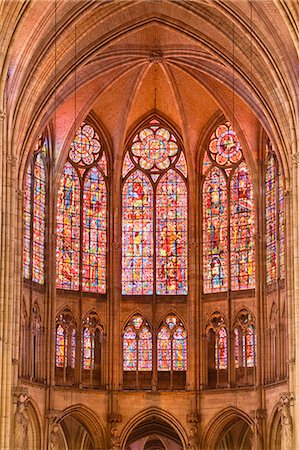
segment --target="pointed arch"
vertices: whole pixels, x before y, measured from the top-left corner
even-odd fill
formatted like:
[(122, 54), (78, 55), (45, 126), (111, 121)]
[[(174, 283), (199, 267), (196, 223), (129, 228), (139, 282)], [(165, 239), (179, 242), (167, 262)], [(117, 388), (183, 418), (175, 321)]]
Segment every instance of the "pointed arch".
[[(128, 143), (129, 148), (124, 155), (122, 175), (123, 179), (123, 278), (123, 295), (152, 295), (155, 291), (156, 295), (187, 295), (187, 200), (187, 165), (180, 141), (177, 137), (154, 116), (148, 119), (132, 133)], [(138, 222), (131, 223), (134, 215), (132, 206), (138, 211), (143, 204), (144, 198), (147, 202), (138, 220), (146, 214), (146, 222), (141, 230)], [(135, 186), (133, 181), (137, 174), (143, 180), (150, 194), (150, 205), (143, 192), (143, 187)], [(131, 215), (127, 207), (131, 204)]]
[(231, 290), (236, 291), (255, 288), (255, 254), (254, 245), (255, 217), (253, 197), (253, 189), (248, 169), (244, 159), (240, 141), (236, 133), (232, 128), (229, 122), (224, 122), (217, 126), (210, 137), (208, 148), (205, 152), (202, 159), (202, 172), (205, 176), (202, 190), (203, 202), (203, 257), (204, 277), (203, 292), (207, 294)]
[(105, 293), (106, 289), (106, 243), (107, 239), (106, 235), (107, 221), (107, 203), (106, 184), (103, 175), (97, 167), (93, 167), (88, 171), (84, 180), (83, 191), (83, 230), (82, 253), (82, 287), (83, 291), (92, 292)]
[(64, 167), (62, 176), (60, 182), (58, 193), (57, 208), (57, 216), (56, 220), (57, 226), (57, 263), (56, 267), (57, 283), (57, 288), (75, 290), (79, 290), (79, 261), (80, 239), (80, 185), (78, 173), (68, 161)]
[(29, 162), (25, 176), (23, 215), (24, 224), (23, 245), (23, 273), (25, 280), (32, 279), (33, 282), (44, 286), (45, 278), (45, 247), (47, 194), (47, 173), (46, 166), (49, 150), (47, 137), (42, 135), (38, 140), (34, 150), (33, 156)]
[(100, 386), (103, 382), (102, 378), (103, 376), (103, 348), (104, 329), (100, 319), (96, 311), (92, 308), (85, 316), (82, 322), (82, 362), (81, 366), (82, 370), (82, 380), (84, 385), (93, 386)]
[(109, 444), (106, 439), (106, 434), (103, 426), (98, 416), (89, 408), (82, 404), (77, 404), (69, 407), (62, 411), (59, 415), (55, 422), (59, 424), (62, 428), (63, 431), (65, 428), (63, 425), (66, 419), (70, 417), (76, 420), (87, 432), (91, 442), (92, 448), (108, 448)]
[(232, 290), (236, 290), (249, 289), (255, 287), (255, 260), (254, 245), (255, 219), (253, 197), (253, 189), (246, 163), (242, 162), (235, 171), (231, 180), (230, 190), (231, 194), (231, 213), (230, 217), (231, 229), (230, 249), (231, 253), (231, 280)]
[[(139, 427), (146, 423), (151, 424), (151, 430), (154, 424), (161, 430), (160, 434), (168, 436), (171, 434), (175, 440), (179, 439), (179, 441), (184, 449), (187, 446), (188, 438), (185, 430), (180, 421), (172, 414), (160, 408), (154, 407), (149, 408), (145, 409), (135, 415), (125, 426), (122, 431), (120, 435), (121, 446), (125, 448), (132, 435), (134, 435)], [(141, 436), (145, 434), (141, 432)]]
[(83, 122), (79, 128), (70, 146), (66, 163), (63, 170), (58, 191), (57, 212), (57, 247), (56, 256), (57, 260), (56, 267), (57, 277), (56, 288), (62, 289), (106, 294), (107, 216), (108, 205), (107, 196), (108, 165), (105, 151), (102, 146), (98, 135), (93, 126)]
[(227, 291), (228, 286), (228, 213), (227, 184), (223, 170), (217, 167), (213, 167), (206, 176), (203, 187), (203, 258), (204, 280), (204, 293)]
[(156, 190), (156, 243), (157, 259), (156, 263), (158, 268), (156, 282), (157, 284), (156, 291), (158, 295), (168, 295), (187, 294), (187, 187), (182, 175), (172, 169), (167, 171), (159, 181)]
[(153, 190), (152, 185), (148, 177), (141, 170), (136, 170), (127, 178), (123, 187), (122, 201), (122, 215), (123, 219), (122, 224), (123, 253), (122, 260), (122, 292), (125, 296), (129, 294), (149, 295), (153, 293), (153, 270), (154, 264), (153, 257), (154, 253), (153, 232)]

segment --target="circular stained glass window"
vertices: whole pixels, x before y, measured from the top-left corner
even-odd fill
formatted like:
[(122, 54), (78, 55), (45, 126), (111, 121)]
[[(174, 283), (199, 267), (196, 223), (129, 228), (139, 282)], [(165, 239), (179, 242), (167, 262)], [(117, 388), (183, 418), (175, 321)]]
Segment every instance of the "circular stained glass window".
[(240, 142), (236, 132), (232, 130), (229, 124), (223, 124), (218, 127), (215, 133), (212, 135), (209, 147), (211, 158), (217, 163), (222, 166), (227, 165), (231, 165), (237, 163), (242, 157), (242, 152)]
[(178, 151), (178, 146), (173, 135), (167, 130), (163, 128), (158, 128), (156, 125), (142, 130), (135, 138), (131, 148), (133, 155), (138, 158), (139, 166), (147, 170), (154, 168), (161, 170), (167, 169), (171, 164), (171, 157), (177, 155)]
[(97, 158), (101, 149), (101, 145), (98, 136), (94, 131), (92, 127), (86, 124), (83, 124), (73, 140), (69, 154), (69, 158), (75, 163), (82, 163), (85, 165), (91, 165)]

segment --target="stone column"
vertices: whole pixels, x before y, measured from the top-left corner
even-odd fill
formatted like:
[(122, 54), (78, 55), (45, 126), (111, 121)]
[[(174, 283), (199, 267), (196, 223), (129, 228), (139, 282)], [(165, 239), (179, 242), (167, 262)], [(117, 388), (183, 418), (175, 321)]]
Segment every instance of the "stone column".
[(2, 365), (2, 369), (0, 373), (0, 390), (1, 394), (0, 415), (0, 449), (7, 450), (10, 446), (12, 423), (12, 402), (13, 368), (12, 364), (14, 339), (18, 339), (18, 334), (19, 330), (15, 328), (15, 320), (14, 313), (16, 298), (16, 278), (15, 261), (16, 257), (15, 230), (17, 222), (17, 216), (16, 193), (17, 187), (16, 164), (16, 158), (11, 152), (8, 136), (8, 121), (4, 112), (0, 111), (0, 207), (1, 211), (0, 226), (1, 231), (0, 244), (0, 308), (1, 312), (0, 319), (0, 358)]

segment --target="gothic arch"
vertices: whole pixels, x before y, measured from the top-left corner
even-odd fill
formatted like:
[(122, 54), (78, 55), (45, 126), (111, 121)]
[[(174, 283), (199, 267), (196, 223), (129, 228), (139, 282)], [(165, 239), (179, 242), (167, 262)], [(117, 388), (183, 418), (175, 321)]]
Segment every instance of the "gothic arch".
[[(108, 131), (103, 124), (100, 119), (94, 115), (92, 111), (87, 111), (87, 114), (85, 110), (80, 113), (80, 118), (76, 118), (74, 122), (69, 128), (67, 134), (62, 142), (60, 147), (57, 151), (57, 161), (55, 169), (55, 186), (54, 195), (56, 198), (59, 184), (63, 171), (64, 166), (67, 161), (68, 153), (72, 142), (76, 134), (82, 123), (84, 122), (93, 127), (98, 136), (106, 157), (108, 178), (109, 180), (109, 175), (111, 168), (113, 165), (113, 159), (112, 152), (113, 146), (112, 139)], [(107, 183), (107, 191), (109, 187), (109, 183)]]
[(95, 449), (100, 448), (109, 448), (106, 441), (104, 429), (97, 415), (90, 409), (84, 405), (80, 404), (76, 404), (62, 411), (59, 415), (55, 422), (59, 424), (63, 431), (63, 423), (64, 419), (71, 418), (77, 420), (90, 436), (92, 444)]
[(182, 324), (184, 329), (188, 332), (189, 332), (189, 326), (186, 320), (185, 319), (183, 320), (180, 313), (178, 312), (176, 312), (175, 308), (173, 308), (166, 313), (157, 321), (157, 328), (159, 328), (163, 323), (165, 319), (169, 316), (175, 316)]
[(31, 399), (26, 402), (27, 410), (26, 410), (28, 417), (29, 421), (28, 432), (28, 448), (31, 450), (40, 450), (42, 447), (42, 443), (43, 439), (41, 431), (43, 426), (41, 426), (42, 422), (40, 412), (35, 402)]
[(187, 434), (180, 421), (176, 419), (173, 415), (159, 408), (153, 407), (141, 411), (137, 414), (129, 421), (120, 434), (121, 448), (125, 448), (125, 446), (131, 434), (137, 427), (145, 422), (150, 421), (148, 422), (158, 421), (167, 425), (171, 429), (173, 429), (178, 436), (184, 449), (186, 449), (187, 444), (188, 440)]
[(277, 403), (274, 408), (271, 414), (271, 416), (269, 422), (268, 442), (268, 446), (269, 450), (284, 450), (282, 449), (281, 448), (281, 417), (279, 411), (279, 403)]
[(148, 319), (147, 315), (142, 312), (141, 311), (140, 309), (136, 309), (135, 311), (128, 316), (126, 318), (123, 323), (121, 328), (121, 332), (120, 336), (122, 337), (125, 330), (127, 326), (133, 318), (135, 316), (139, 316), (143, 318), (144, 320), (148, 325), (152, 333), (153, 331), (153, 327), (152, 322)]
[(219, 413), (212, 419), (205, 432), (203, 436), (201, 446), (207, 450), (215, 450), (217, 444), (221, 438), (225, 435), (224, 432), (225, 428), (233, 421), (240, 420), (244, 422), (248, 426), (250, 430), (255, 426), (251, 418), (244, 412), (238, 408), (232, 406), (225, 409)]

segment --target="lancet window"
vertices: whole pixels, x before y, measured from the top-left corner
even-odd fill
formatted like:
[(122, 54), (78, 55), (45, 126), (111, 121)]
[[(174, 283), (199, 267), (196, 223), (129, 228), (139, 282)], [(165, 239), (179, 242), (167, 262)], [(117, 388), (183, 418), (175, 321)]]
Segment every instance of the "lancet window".
[(212, 316), (206, 328), (207, 338), (207, 358), (208, 386), (213, 387), (220, 386), (227, 382), (228, 354), (228, 332), (225, 320), (222, 314), (216, 311)]
[(284, 237), (285, 233), (285, 210), (284, 187), (282, 172), (278, 161), (273, 151), (270, 143), (267, 144), (267, 162), (266, 169), (265, 192), (265, 210), (266, 232), (266, 282), (268, 286), (278, 279), (282, 280), (285, 276), (285, 241)]
[(130, 387), (145, 388), (151, 386), (151, 377), (153, 366), (153, 352), (152, 331), (147, 321), (141, 315), (134, 315), (126, 326), (123, 335), (123, 355), (124, 387)]
[(69, 309), (65, 309), (56, 317), (56, 349), (55, 356), (56, 376), (56, 380), (58, 384), (74, 383), (76, 361), (77, 327), (73, 315)]
[(178, 139), (157, 120), (153, 119), (140, 131), (135, 135), (125, 156), (123, 165), (122, 226), (122, 295), (187, 295), (187, 169), (185, 157)]
[(253, 190), (248, 169), (244, 159), (239, 139), (236, 133), (227, 121), (216, 128), (211, 137), (208, 149), (204, 154), (203, 165), (204, 180), (203, 189), (203, 263), (204, 293), (224, 292), (230, 289), (236, 291), (255, 287), (255, 259), (254, 242), (255, 218), (253, 199)]
[(255, 324), (253, 316), (247, 310), (241, 310), (237, 316), (236, 322), (234, 330), (235, 342), (235, 368), (246, 367), (254, 367), (256, 364), (256, 343)]
[(82, 371), (83, 369), (82, 380), (83, 384), (92, 385), (100, 385), (102, 381), (102, 348), (104, 333), (103, 327), (96, 312), (92, 310), (85, 318), (82, 325)]
[(62, 289), (103, 294), (106, 292), (106, 246), (107, 238), (106, 234), (107, 224), (107, 163), (106, 156), (97, 133), (91, 125), (83, 123), (80, 127), (71, 145), (61, 178), (58, 191), (57, 212), (57, 229), (56, 272), (57, 278), (56, 283), (57, 289)]
[(48, 142), (45, 137), (41, 137), (36, 145), (33, 156), (27, 168), (25, 177), (24, 198), (23, 220), (24, 224), (23, 253), (23, 274), (25, 280), (31, 280), (40, 285), (44, 285), (45, 279), (45, 273), (44, 269), (45, 259), (45, 240), (46, 224), (45, 220), (46, 214), (46, 184), (47, 182), (46, 169), (48, 154)]

